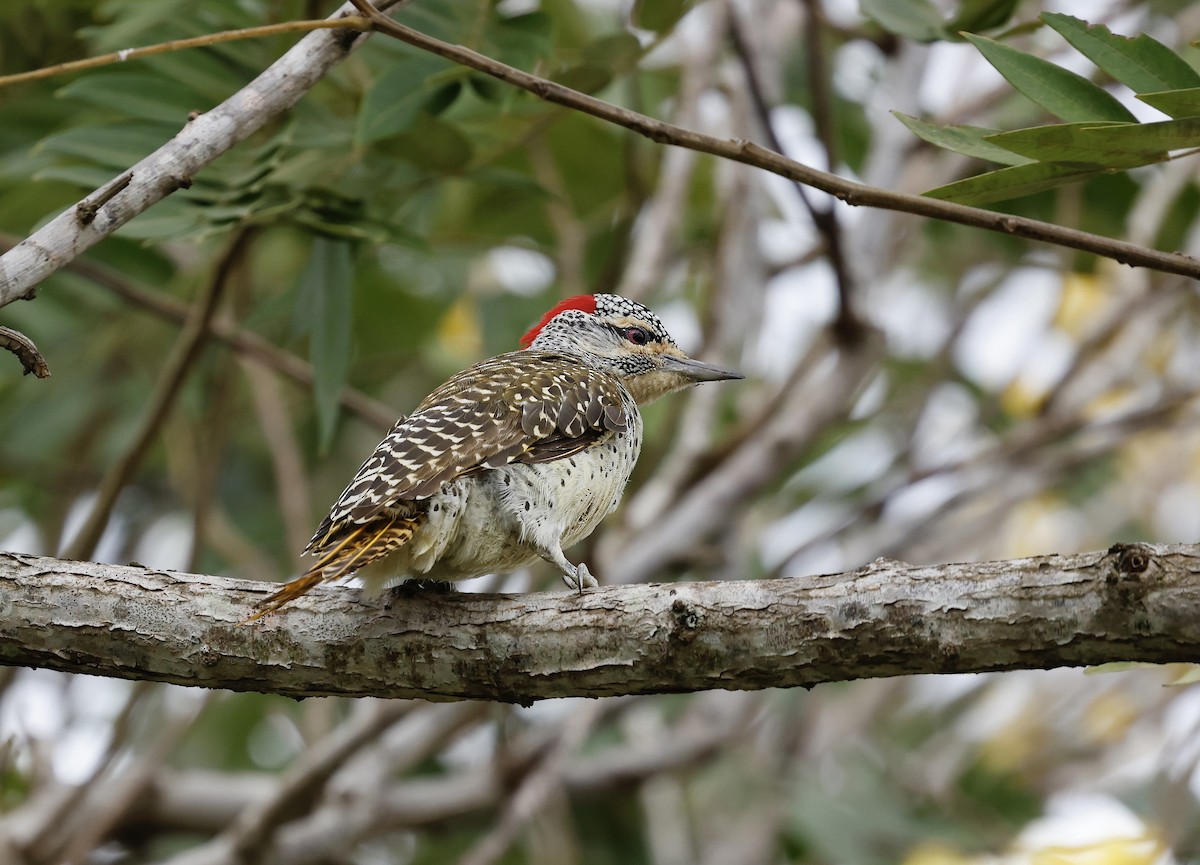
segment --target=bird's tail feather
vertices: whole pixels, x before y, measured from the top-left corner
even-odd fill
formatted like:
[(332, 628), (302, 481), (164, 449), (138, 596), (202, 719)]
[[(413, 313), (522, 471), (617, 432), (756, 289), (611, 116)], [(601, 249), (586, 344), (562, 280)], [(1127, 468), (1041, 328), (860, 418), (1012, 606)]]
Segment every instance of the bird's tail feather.
[(256, 604), (257, 611), (241, 623), (247, 624), (275, 611), (308, 592), (318, 584), (342, 578), (389, 554), (410, 540), (420, 522), (420, 517), (403, 517), (392, 515), (366, 523), (354, 526), (330, 548), (324, 551), (316, 563), (303, 575), (287, 583), (274, 593)]

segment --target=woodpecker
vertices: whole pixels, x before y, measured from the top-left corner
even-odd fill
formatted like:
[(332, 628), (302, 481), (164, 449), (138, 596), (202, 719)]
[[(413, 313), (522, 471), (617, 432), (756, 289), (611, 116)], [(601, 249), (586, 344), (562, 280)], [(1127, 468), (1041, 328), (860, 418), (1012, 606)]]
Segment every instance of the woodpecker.
[(427, 396), (409, 416), (400, 419), (364, 463), (328, 513), (303, 552), (317, 558), (311, 568), (260, 603), (251, 621), (278, 609), (321, 583), (357, 574), (368, 597), (399, 580), (414, 579), (447, 582), (512, 571), (542, 559), (554, 565), (569, 588), (581, 592), (598, 584), (584, 563), (571, 564), (563, 550), (586, 537), (618, 505), (641, 449), (643, 428), (638, 406), (696, 383), (743, 378), (738, 373), (686, 357), (653, 312), (638, 302), (609, 293), (571, 297), (552, 308), (520, 340), (521, 350), (486, 359), (458, 373)]

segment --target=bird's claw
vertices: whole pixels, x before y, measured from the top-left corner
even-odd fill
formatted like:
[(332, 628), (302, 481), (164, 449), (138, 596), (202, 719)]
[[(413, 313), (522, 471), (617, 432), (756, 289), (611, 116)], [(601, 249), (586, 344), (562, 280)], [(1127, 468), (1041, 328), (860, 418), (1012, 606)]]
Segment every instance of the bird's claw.
[(563, 580), (567, 587), (578, 592), (581, 596), (586, 589), (599, 587), (598, 581), (590, 572), (586, 564), (581, 563), (575, 567), (575, 573), (563, 573)]

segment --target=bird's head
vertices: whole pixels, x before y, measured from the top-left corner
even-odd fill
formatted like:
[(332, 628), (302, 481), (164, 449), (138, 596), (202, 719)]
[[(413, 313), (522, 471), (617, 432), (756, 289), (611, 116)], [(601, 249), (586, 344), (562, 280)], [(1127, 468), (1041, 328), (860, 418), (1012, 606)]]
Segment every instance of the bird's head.
[(568, 352), (580, 355), (589, 363), (617, 376), (640, 405), (661, 396), (699, 382), (743, 378), (740, 374), (689, 358), (676, 344), (657, 316), (642, 304), (617, 295), (597, 294), (568, 298), (551, 309), (521, 339), (521, 348)]

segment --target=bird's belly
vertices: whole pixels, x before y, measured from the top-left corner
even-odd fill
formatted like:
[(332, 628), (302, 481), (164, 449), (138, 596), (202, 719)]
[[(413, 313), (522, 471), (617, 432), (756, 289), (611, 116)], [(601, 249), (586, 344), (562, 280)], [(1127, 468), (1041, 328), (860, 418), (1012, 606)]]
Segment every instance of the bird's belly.
[(521, 533), (519, 524), (503, 506), (499, 492), (488, 480), (488, 474), (463, 478), (450, 483), (429, 499), (425, 521), (416, 531), (409, 543), (381, 562), (375, 573), (359, 572), (368, 590), (407, 579), (457, 581), (494, 573), (505, 573), (531, 564), (538, 559), (537, 551), (520, 543)]
[(561, 545), (564, 549), (587, 537), (618, 504), (636, 461), (636, 449), (628, 448), (620, 436), (596, 449), (558, 460), (535, 464), (513, 464), (451, 482), (429, 500), (426, 519), (409, 542), (394, 554), (358, 572), (369, 594), (407, 578), (456, 581), (493, 573), (507, 573), (539, 561), (539, 548)]
[[(629, 447), (625, 436), (631, 433), (620, 433), (605, 442), (569, 457), (539, 464), (510, 466), (495, 473), (493, 483), (500, 487), (502, 503), (518, 524), (524, 544), (569, 547), (588, 536), (604, 518), (617, 507), (636, 461), (637, 447)], [(638, 431), (633, 431), (635, 443), (639, 443)]]

